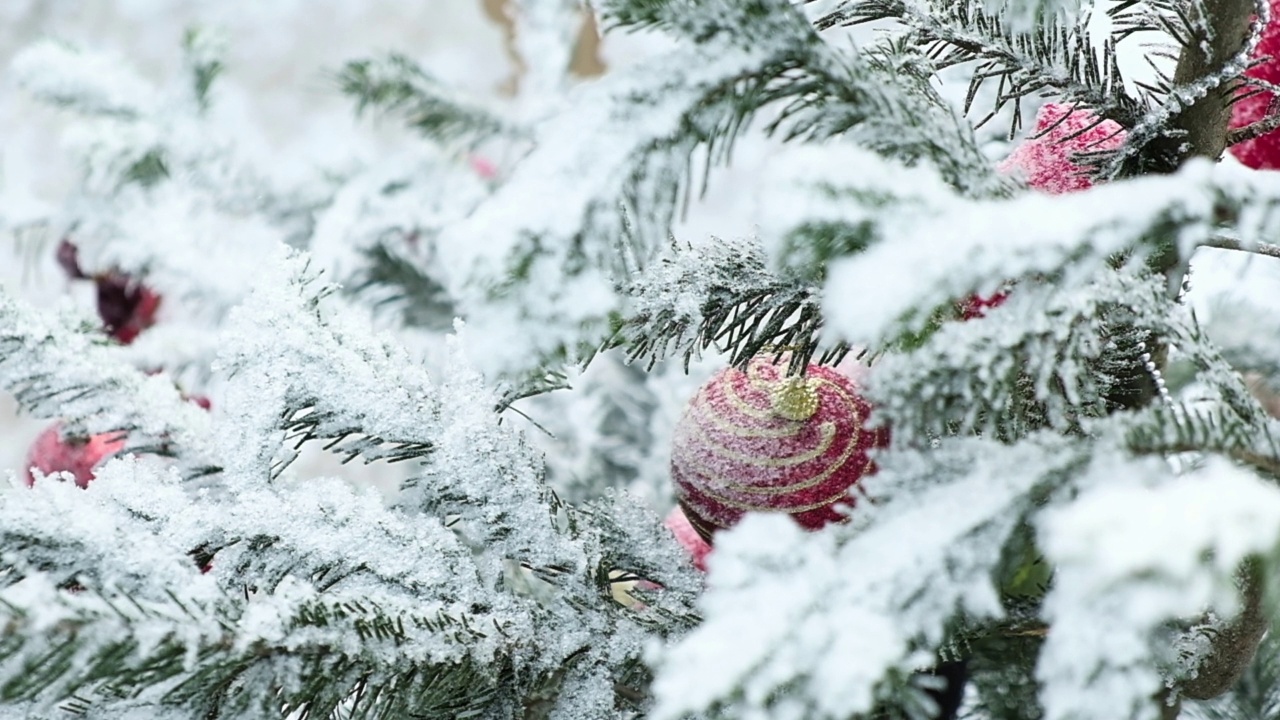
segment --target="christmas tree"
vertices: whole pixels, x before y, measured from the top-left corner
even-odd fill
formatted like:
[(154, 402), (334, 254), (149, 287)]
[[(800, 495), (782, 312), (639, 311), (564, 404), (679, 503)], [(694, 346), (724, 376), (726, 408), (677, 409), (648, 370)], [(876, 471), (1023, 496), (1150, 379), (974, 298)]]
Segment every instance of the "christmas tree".
[[(25, 92), (75, 118), (68, 145), (84, 173), (64, 203), (42, 214), (0, 205), (0, 238), (56, 262), (78, 300), (47, 307), (0, 287), (0, 389), (47, 426), (0, 494), (0, 718), (193, 718), (952, 718), (1077, 720), (1276, 717), (1280, 707), (1280, 645), (1266, 633), (1280, 613), (1280, 348), (1276, 308), (1222, 293), (1197, 304), (1190, 269), (1241, 258), (1274, 275), (1280, 259), (1280, 116), (1273, 98), (1280, 24), (1261, 0), (514, 0), (488, 3), (521, 69), (502, 103), (448, 84), (406, 55), (370, 53), (324, 75), (367, 122), (399, 122), (414, 135), (379, 162), (282, 183), (217, 111), (230, 39), (197, 27), (181, 38), (185, 63), (156, 78), (89, 48), (46, 39), (22, 51), (8, 71)], [(740, 161), (741, 147), (765, 148), (745, 192), (721, 208), (724, 230), (694, 235), (681, 223)], [(300, 470), (299, 456), (319, 452), (384, 468), (390, 492)], [(596, 32), (662, 36), (665, 50), (618, 69), (595, 60)]]

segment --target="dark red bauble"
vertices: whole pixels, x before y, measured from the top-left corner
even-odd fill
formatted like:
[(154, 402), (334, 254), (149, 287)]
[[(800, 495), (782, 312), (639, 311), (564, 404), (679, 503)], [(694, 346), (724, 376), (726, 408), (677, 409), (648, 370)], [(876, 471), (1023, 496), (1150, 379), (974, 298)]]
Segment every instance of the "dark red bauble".
[(671, 471), (677, 498), (690, 524), (708, 542), (715, 531), (735, 524), (747, 511), (786, 512), (806, 529), (817, 529), (830, 522), (848, 519), (837, 505), (853, 503), (849, 489), (876, 469), (869, 452), (888, 443), (888, 431), (866, 427), (871, 407), (850, 378), (834, 369), (810, 364), (804, 378), (786, 378), (784, 367), (758, 357), (749, 363), (745, 372), (730, 368), (717, 373), (697, 392), (674, 430)]
[(89, 275), (81, 268), (78, 257), (78, 247), (68, 239), (62, 239), (56, 251), (56, 260), (70, 279), (92, 279), (96, 287), (97, 308), (106, 333), (127, 346), (144, 330), (154, 325), (161, 299), (160, 295), (128, 275), (114, 271)]
[(1002, 291), (989, 296), (970, 295), (959, 307), (962, 320), (969, 320), (984, 317), (988, 310), (1001, 306), (1008, 299), (1008, 293)]
[(35, 484), (32, 467), (47, 475), (57, 472), (68, 472), (74, 476), (76, 485), (84, 489), (94, 477), (94, 471), (99, 463), (123, 449), (125, 442), (123, 436), (116, 434), (98, 434), (86, 439), (63, 438), (60, 432), (62, 423), (55, 423), (38, 436), (29, 451), (26, 466), (26, 481), (29, 487)]
[(144, 330), (154, 325), (161, 297), (146, 286), (120, 274), (112, 273), (95, 277), (97, 288), (97, 302), (99, 315), (103, 321), (106, 332), (123, 344), (128, 345)]

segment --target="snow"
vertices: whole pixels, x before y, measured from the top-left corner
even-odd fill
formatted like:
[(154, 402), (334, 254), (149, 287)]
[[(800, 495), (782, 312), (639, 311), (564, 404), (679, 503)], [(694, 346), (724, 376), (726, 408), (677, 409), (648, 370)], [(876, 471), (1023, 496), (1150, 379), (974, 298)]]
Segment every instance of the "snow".
[(1165, 683), (1153, 661), (1167, 661), (1168, 648), (1161, 652), (1159, 629), (1169, 621), (1193, 617), (1211, 607), (1229, 615), (1237, 605), (1235, 575), (1246, 556), (1274, 553), (1280, 545), (1280, 490), (1223, 459), (1211, 459), (1195, 472), (1172, 478), (1163, 461), (1109, 461), (1104, 457), (1096, 461), (1083, 484), (1092, 484), (1076, 501), (1044, 514), (1038, 527), (1042, 547), (1057, 569), (1054, 586), (1045, 602), (1046, 618), (1054, 624), (1037, 668), (1048, 720), (1116, 717), (1117, 711), (1134, 718), (1158, 718), (1150, 699)]
[(873, 345), (901, 328), (920, 330), (928, 317), (918, 309), (941, 306), (971, 293), (990, 294), (1005, 280), (1067, 267), (1084, 275), (1105, 265), (1109, 256), (1136, 245), (1134, 241), (1171, 216), (1181, 219), (1180, 235), (1184, 249), (1191, 242), (1207, 240), (1216, 188), (1235, 184), (1234, 172), (1195, 160), (1171, 176), (1150, 176), (1107, 184), (1086, 192), (1054, 197), (1031, 192), (1010, 200), (982, 201), (941, 200), (935, 213), (898, 216), (882, 233), (892, 241), (881, 242), (861, 254), (832, 262), (825, 287), (824, 307), (831, 329), (848, 339)]

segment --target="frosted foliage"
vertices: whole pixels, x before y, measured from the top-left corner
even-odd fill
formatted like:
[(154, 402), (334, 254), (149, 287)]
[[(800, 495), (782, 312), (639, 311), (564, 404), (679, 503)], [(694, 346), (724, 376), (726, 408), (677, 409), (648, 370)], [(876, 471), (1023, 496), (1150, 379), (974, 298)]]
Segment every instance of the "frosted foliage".
[[(1088, 192), (1054, 196), (1030, 193), (1012, 200), (949, 202), (913, 223), (902, 222), (891, 241), (877, 244), (862, 254), (831, 263), (823, 306), (831, 327), (845, 337), (865, 342), (881, 338), (916, 309), (910, 327), (920, 328), (928, 318), (917, 309), (941, 306), (973, 292), (991, 294), (1000, 280), (1053, 271), (1068, 263), (1083, 270), (1104, 267), (1109, 255), (1128, 248), (1173, 214), (1185, 219), (1187, 241), (1207, 236), (1216, 190), (1234, 186), (1233, 172), (1202, 162), (1189, 162), (1176, 175), (1144, 177), (1094, 188)], [(875, 294), (876, 303), (858, 303), (858, 297)]]
[(1075, 20), (1081, 13), (1083, 8), (1090, 8), (1093, 4), (1084, 0), (982, 0), (987, 13), (1000, 13), (1009, 20), (1011, 29), (1018, 32), (1026, 32), (1035, 27), (1038, 22), (1059, 18), (1069, 21)]
[(1091, 486), (1069, 504), (1045, 512), (1038, 523), (1041, 548), (1056, 565), (1054, 585), (1045, 602), (1045, 616), (1053, 625), (1037, 668), (1047, 719), (1158, 718), (1157, 708), (1151, 699), (1165, 682), (1157, 667), (1174, 662), (1160, 646), (1169, 642), (1166, 624), (1214, 609), (1229, 614), (1236, 609), (1235, 577), (1241, 562), (1250, 555), (1275, 553), (1280, 537), (1280, 491), (1223, 459), (1209, 459), (1200, 469), (1174, 478), (1161, 460), (1132, 461), (1103, 456), (1095, 459), (1083, 483)]
[[(353, 428), (345, 433), (364, 432), (393, 443), (430, 443), (431, 434), (437, 427), (437, 407), (430, 379), (389, 338), (373, 336), (355, 313), (343, 307), (336, 298), (324, 299), (333, 289), (315, 282), (305, 256), (278, 257), (286, 251), (279, 247), (274, 263), (267, 259), (255, 293), (229, 316), (215, 370), (234, 371), (244, 379), (225, 390), (223, 399), (229, 415), (241, 421), (225, 435), (226, 448), (236, 448), (244, 463), (236, 473), (263, 473), (278, 449), (280, 418), (288, 408), (315, 408), (315, 419), (321, 423), (318, 432), (333, 431), (325, 421), (335, 416), (334, 425)], [(369, 404), (368, 397), (381, 397), (378, 404)], [(388, 393), (388, 383), (397, 390)], [(287, 464), (288, 454), (280, 459)]]
[[(65, 140), (85, 171), (77, 191), (60, 212), (43, 219), (53, 233), (61, 233), (78, 246), (80, 264), (88, 274), (114, 270), (145, 278), (148, 288), (164, 297), (163, 322), (122, 354), (146, 366), (168, 368), (176, 374), (190, 367), (206, 367), (215, 350), (216, 326), (228, 309), (245, 299), (255, 277), (254, 263), (244, 262), (284, 238), (293, 243), (310, 232), (310, 213), (329, 193), (328, 180), (314, 181), (304, 188), (277, 189), (268, 179), (267, 164), (242, 152), (238, 136), (222, 117), (205, 113), (194, 96), (193, 79), (181, 73), (163, 88), (143, 84), (127, 64), (46, 41), (33, 47), (18, 58), (18, 81), (40, 99), (66, 105), (76, 113)], [(97, 102), (63, 101), (47, 87), (63, 87), (71, 98), (92, 98), (119, 87), (133, 88), (142, 100), (130, 103), (128, 112), (112, 110)], [(221, 46), (216, 35), (193, 33), (184, 72), (215, 62)]]
[[(83, 324), (67, 314), (55, 318), (0, 293), (0, 383), (40, 417), (68, 417), (67, 431), (98, 433), (134, 427), (125, 449), (149, 444), (163, 437), (165, 442), (181, 449), (184, 467), (191, 469), (214, 463), (215, 448), (209, 437), (210, 420), (207, 413), (181, 397), (171, 381), (163, 376), (146, 377), (121, 361), (111, 347), (95, 342), (80, 330)], [(55, 376), (48, 373), (49, 367), (59, 369)]]
[(723, 360), (709, 357), (692, 365), (687, 376), (677, 363), (664, 363), (647, 372), (637, 365), (627, 365), (616, 351), (597, 356), (582, 373), (568, 376), (571, 391), (549, 393), (520, 402), (518, 407), (543, 429), (528, 430), (529, 441), (546, 454), (548, 481), (562, 498), (575, 503), (602, 496), (607, 488), (624, 489), (653, 509), (670, 507), (673, 502), (669, 471), (671, 446), (668, 440), (687, 401)]
[[(606, 82), (578, 87), (571, 96), (577, 110), (548, 120), (538, 128), (539, 146), (516, 166), (507, 182), (470, 217), (445, 229), (438, 242), (451, 293), (461, 299), (471, 330), (475, 357), (485, 371), (526, 371), (538, 358), (565, 349), (573, 352), (581, 338), (605, 335), (605, 320), (617, 303), (612, 272), (619, 256), (630, 254), (624, 247), (599, 248), (599, 243), (615, 243), (625, 230), (616, 204), (631, 179), (632, 168), (653, 150), (649, 147), (676, 135), (691, 106), (725, 78), (760, 64), (760, 54), (727, 49), (713, 57), (702, 51), (682, 51), (646, 67), (619, 71)], [(541, 332), (513, 338), (502, 330), (519, 323), (537, 323)], [(525, 280), (511, 288), (505, 279), (517, 267)], [(595, 242), (585, 248), (575, 248), (580, 232), (592, 235)], [(498, 288), (508, 297), (496, 304), (488, 297)], [(582, 127), (594, 128), (585, 138)]]
[(785, 146), (771, 160), (769, 178), (758, 186), (753, 219), (774, 267), (785, 267), (795, 262), (790, 254), (804, 251), (785, 242), (789, 234), (804, 224), (827, 222), (874, 226), (880, 236), (898, 238), (897, 226), (906, 217), (919, 221), (919, 214), (929, 214), (953, 194), (932, 168), (908, 168), (864, 149), (835, 141), (823, 143)]
[[(716, 551), (709, 556), (708, 588), (701, 601), (706, 621), (674, 646), (656, 653), (656, 718), (679, 718), (684, 713), (720, 708), (735, 717), (766, 717), (776, 702), (804, 703), (803, 717), (841, 719), (871, 709), (880, 680), (890, 669), (915, 670), (932, 663), (931, 649), (942, 641), (945, 620), (959, 611), (976, 618), (1000, 616), (1003, 612), (990, 578), (1003, 545), (1038, 478), (1055, 467), (1053, 446), (1002, 446), (987, 440), (947, 441), (930, 455), (903, 453), (888, 456), (878, 474), (864, 482), (867, 493), (884, 504), (874, 508), (860, 502), (854, 512), (854, 528), (837, 526), (817, 533), (804, 533), (791, 520), (774, 515), (749, 515), (737, 526), (716, 536)], [(1017, 474), (1006, 472), (1012, 465), (1025, 470)]]
[[(162, 609), (112, 622), (90, 601), (67, 600), (42, 610), (32, 634), (73, 614), (85, 627), (77, 653), (106, 653), (129, 638), (158, 637), (155, 653), (172, 646), (263, 658), (251, 672), (272, 679), (242, 696), (245, 703), (269, 702), (268, 688), (305, 695), (316, 673), (328, 672), (334, 691), (353, 688), (362, 677), (389, 678), (427, 664), (511, 662), (524, 673), (548, 673), (581, 654), (564, 682), (564, 717), (599, 717), (612, 703), (610, 668), (637, 656), (652, 627), (601, 609), (608, 603), (593, 579), (607, 556), (643, 570), (670, 590), (655, 601), (668, 619), (679, 613), (698, 583), (655, 518), (608, 508), (595, 517), (607, 528), (616, 515), (621, 534), (608, 534), (578, 516), (575, 533), (565, 532), (566, 509), (558, 506), (541, 482), (541, 460), (493, 411), (497, 399), (467, 363), (458, 341), (440, 380), (431, 379), (387, 339), (377, 336), (307, 271), (307, 257), (279, 246), (260, 255), (252, 294), (229, 314), (215, 371), (225, 382), (214, 421), (184, 430), (215, 439), (219, 486), (202, 492), (184, 484), (158, 457), (118, 460), (106, 464), (87, 492), (47, 479), (0, 507), (3, 531), (35, 541), (6, 542), (6, 562), (38, 563), (47, 574), (71, 573), (96, 596), (126, 592), (139, 603), (151, 597)], [(318, 438), (357, 434), (369, 440), (358, 452), (374, 457), (388, 438), (398, 447), (430, 447), (417, 489), (423, 509), (387, 510), (376, 496), (331, 479), (296, 479), (283, 472), (282, 426), (299, 407)], [(14, 612), (31, 613), (29, 602), (48, 602), (13, 587), (5, 591)], [(193, 547), (213, 551), (212, 571), (203, 576), (187, 555)], [(19, 345), (8, 361), (27, 368), (39, 346)], [(13, 306), (9, 326), (22, 329), (32, 311)], [(141, 392), (115, 401), (126, 413), (148, 397)], [(144, 644), (127, 655), (129, 662), (146, 662), (152, 647)], [(367, 623), (389, 623), (400, 630), (370, 636)], [(181, 612), (209, 619), (206, 625), (183, 623)], [(22, 657), (41, 651), (34, 639)], [(172, 587), (188, 587), (179, 598), (168, 594)], [(141, 374), (121, 369), (126, 381)], [(172, 678), (190, 672), (175, 666)], [(610, 636), (607, 647), (592, 642)]]
[[(0, 504), (0, 533), (4, 538), (3, 564), (26, 571), (39, 568), (59, 582), (75, 579), (92, 587), (132, 593), (134, 597), (167, 600), (163, 587), (190, 587), (191, 597), (217, 598), (211, 578), (202, 578), (187, 553), (190, 548), (168, 537), (159, 543), (151, 523), (136, 522), (134, 512), (156, 520), (156, 525), (187, 510), (189, 504), (171, 473), (156, 463), (131, 458), (109, 462), (97, 470), (95, 480), (86, 491), (71, 483), (39, 479), (31, 490), (8, 490)], [(46, 545), (39, 540), (53, 535), (58, 542)]]
[(32, 46), (13, 59), (12, 70), (15, 80), (42, 99), (86, 113), (132, 116), (148, 112), (153, 106), (155, 90), (150, 84), (132, 72), (122, 71), (118, 59), (91, 52), (78, 50), (51, 40), (47, 40)]
[(348, 178), (329, 206), (318, 214), (315, 231), (309, 247), (317, 264), (342, 279), (351, 278), (368, 263), (361, 253), (383, 242), (413, 258), (424, 271), (433, 275), (441, 273), (442, 268), (436, 266), (434, 233), (466, 216), (487, 194), (483, 181), (438, 151), (424, 149), (411, 152), (405, 157), (366, 168)]
[(891, 419), (894, 439), (905, 444), (924, 443), (938, 434), (974, 431), (1012, 438), (1043, 425), (1068, 432), (1106, 413), (1106, 393), (1118, 383), (1104, 357), (1117, 351), (1114, 337), (1117, 315), (1137, 327), (1154, 330), (1164, 337), (1169, 323), (1164, 284), (1156, 279), (1108, 269), (1094, 272), (1078, 280), (1045, 286), (1029, 281), (1018, 285), (1000, 307), (988, 309), (981, 320), (945, 323), (911, 356), (885, 357), (869, 380), (878, 409)]

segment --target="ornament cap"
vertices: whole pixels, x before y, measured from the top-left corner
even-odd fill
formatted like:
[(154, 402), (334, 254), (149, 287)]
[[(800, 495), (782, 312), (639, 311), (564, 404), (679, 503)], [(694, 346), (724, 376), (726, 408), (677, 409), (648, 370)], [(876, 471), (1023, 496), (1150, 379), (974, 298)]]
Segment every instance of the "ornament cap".
[(808, 379), (800, 377), (792, 377), (781, 380), (771, 393), (771, 410), (777, 416), (794, 421), (805, 421), (812, 417), (818, 409), (819, 397), (813, 382)]

